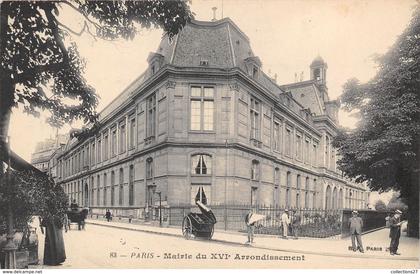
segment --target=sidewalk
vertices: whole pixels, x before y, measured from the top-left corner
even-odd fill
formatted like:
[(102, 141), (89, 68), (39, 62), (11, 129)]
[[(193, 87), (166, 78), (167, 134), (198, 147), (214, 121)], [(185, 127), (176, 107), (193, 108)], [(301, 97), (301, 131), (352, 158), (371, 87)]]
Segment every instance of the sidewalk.
[[(419, 261), (419, 243), (418, 239), (406, 237), (404, 232), (400, 239), (399, 252), (403, 255), (399, 256), (392, 256), (386, 250), (390, 242), (388, 229), (382, 229), (361, 236), (366, 253), (354, 252), (347, 248), (352, 245), (350, 238), (340, 239), (325, 239), (301, 238), (296, 240), (290, 239), (286, 240), (282, 239), (277, 236), (260, 236), (256, 234), (254, 239), (255, 243), (250, 247), (263, 249), (296, 253), (314, 254), (319, 255), (357, 258), (401, 260)], [(156, 234), (183, 238), (181, 227), (169, 227), (165, 228), (143, 224), (132, 224), (112, 221), (108, 222), (100, 220), (87, 219), (86, 223), (92, 225), (97, 225)], [(219, 230), (215, 230), (213, 237), (211, 241), (221, 243), (232, 245), (239, 245), (243, 246), (247, 238), (246, 234), (238, 232)]]

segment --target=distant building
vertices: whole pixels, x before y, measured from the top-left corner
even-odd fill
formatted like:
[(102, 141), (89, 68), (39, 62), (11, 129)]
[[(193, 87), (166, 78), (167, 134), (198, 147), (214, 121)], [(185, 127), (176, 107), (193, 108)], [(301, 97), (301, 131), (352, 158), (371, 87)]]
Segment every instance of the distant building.
[(69, 136), (68, 134), (57, 135), (55, 138), (50, 138), (38, 143), (36, 146), (35, 151), (31, 156), (31, 164), (37, 168), (41, 171), (46, 173), (50, 175), (55, 179), (56, 171), (56, 156), (59, 149), (68, 142)]
[(319, 56), (310, 66), (311, 80), (280, 86), (262, 71), (260, 59), (252, 52), (249, 39), (229, 18), (212, 22), (191, 21), (171, 42), (165, 36), (156, 52), (149, 55), (149, 68), (100, 113), (99, 125), (69, 141), (58, 158), (58, 179), (71, 199), (75, 198), (79, 204), (90, 206), (94, 212), (100, 212), (105, 208), (118, 209), (121, 214), (128, 213), (141, 217), (142, 209), (155, 206), (158, 192), (168, 206), (193, 204), (196, 199), (206, 199), (208, 204), (254, 204), (299, 208), (337, 209), (342, 208), (366, 208), (369, 192), (366, 185), (355, 184), (343, 177), (336, 164), (338, 156), (332, 145), (332, 140), (337, 133), (337, 114), (339, 102), (329, 100), (326, 79), (327, 64)]

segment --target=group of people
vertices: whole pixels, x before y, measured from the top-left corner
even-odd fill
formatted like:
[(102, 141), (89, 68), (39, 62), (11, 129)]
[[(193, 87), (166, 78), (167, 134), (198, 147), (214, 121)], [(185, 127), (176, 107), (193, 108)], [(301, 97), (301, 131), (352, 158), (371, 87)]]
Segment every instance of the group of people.
[[(389, 250), (391, 255), (402, 255), (396, 251), (398, 251), (399, 241), (401, 234), (401, 227), (402, 223), (401, 218), (402, 213), (400, 210), (396, 210), (391, 218), (389, 215), (386, 219), (386, 226), (390, 228), (389, 236), (391, 240)], [(351, 238), (353, 251), (355, 252), (358, 250), (362, 253), (364, 253), (364, 250), (361, 237), (363, 225), (362, 217), (358, 216), (358, 212), (354, 210), (352, 213), (352, 217), (349, 220)], [(355, 243), (357, 239), (357, 244)]]
[[(296, 210), (290, 210), (286, 209), (283, 213), (280, 218), (281, 229), (282, 233), (282, 239), (289, 239), (289, 235), (293, 237), (293, 239), (298, 239), (298, 235), (300, 234), (301, 216), (298, 214), (296, 214)], [(248, 213), (245, 217), (245, 222), (247, 229), (248, 239), (247, 243), (249, 244), (253, 243), (255, 226), (258, 221), (253, 221), (252, 215), (256, 214), (251, 208)]]
[[(296, 214), (296, 210), (289, 211), (288, 209), (285, 209), (280, 219), (282, 235), (282, 239), (288, 239), (289, 234), (295, 239), (297, 239), (300, 232), (301, 220), (301, 215)], [(391, 238), (389, 251), (391, 255), (401, 255), (397, 252), (399, 244), (399, 240), (401, 233), (401, 227), (402, 223), (401, 218), (402, 213), (400, 210), (396, 210), (392, 217), (387, 217), (386, 220), (387, 225), (390, 229), (389, 237)], [(352, 215), (349, 219), (349, 225), (353, 252), (359, 251), (364, 254), (364, 250), (361, 237), (363, 230), (363, 221), (357, 210), (353, 210)], [(254, 233), (256, 222), (257, 224), (256, 218), (252, 218), (255, 213), (251, 208), (245, 217), (245, 222), (247, 229), (248, 239), (247, 244), (250, 244), (254, 242)]]

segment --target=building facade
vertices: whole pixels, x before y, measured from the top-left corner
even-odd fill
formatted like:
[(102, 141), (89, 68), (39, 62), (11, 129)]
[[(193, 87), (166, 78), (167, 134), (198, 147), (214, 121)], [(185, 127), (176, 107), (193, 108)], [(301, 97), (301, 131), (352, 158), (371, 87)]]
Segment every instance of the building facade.
[(68, 142), (69, 136), (68, 134), (60, 134), (62, 135), (57, 134), (54, 138), (50, 138), (38, 143), (37, 144), (34, 152), (31, 156), (31, 164), (41, 171), (49, 174), (52, 178), (56, 178), (57, 159), (56, 158), (59, 152), (61, 147), (65, 145)]
[(366, 185), (355, 184), (343, 177), (336, 164), (338, 156), (331, 142), (337, 132), (337, 120), (338, 102), (329, 100), (326, 85), (326, 63), (319, 57), (311, 65), (311, 80), (282, 86), (278, 84), (261, 70), (261, 60), (252, 53), (249, 39), (229, 18), (212, 22), (191, 21), (171, 42), (164, 36), (156, 53), (149, 54), (149, 68), (100, 113), (99, 126), (92, 127), (70, 140), (57, 159), (57, 179), (71, 199), (76, 199), (78, 203), (96, 209), (110, 208), (124, 210), (154, 207), (160, 195), (165, 204), (169, 206), (193, 204), (196, 199), (205, 199), (209, 205), (222, 204), (267, 205), (283, 207), (335, 209), (344, 208), (366, 208), (369, 192)]

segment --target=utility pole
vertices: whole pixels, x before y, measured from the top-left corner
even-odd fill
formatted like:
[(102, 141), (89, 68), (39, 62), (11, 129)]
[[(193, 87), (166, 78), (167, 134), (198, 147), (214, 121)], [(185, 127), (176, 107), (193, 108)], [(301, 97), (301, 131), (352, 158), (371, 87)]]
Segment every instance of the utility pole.
[(226, 138), (225, 143), (225, 183), (224, 206), (224, 219), (225, 229), (226, 231), (228, 227), (227, 224), (228, 219), (227, 216), (227, 193), (228, 193), (227, 189), (227, 185), (228, 167), (228, 141)]
[[(6, 238), (7, 240), (6, 244), (3, 249), (5, 254), (5, 269), (16, 269), (16, 252), (17, 248), (14, 242), (14, 222), (13, 211), (11, 203), (9, 201), (8, 206), (8, 216), (7, 221), (8, 225), (8, 229)], [(7, 165), (8, 165), (6, 174), (4, 178), (6, 182), (9, 193), (12, 188), (11, 163), (10, 135), (7, 143)], [(1, 163), (1, 167), (3, 171), (3, 163)]]

